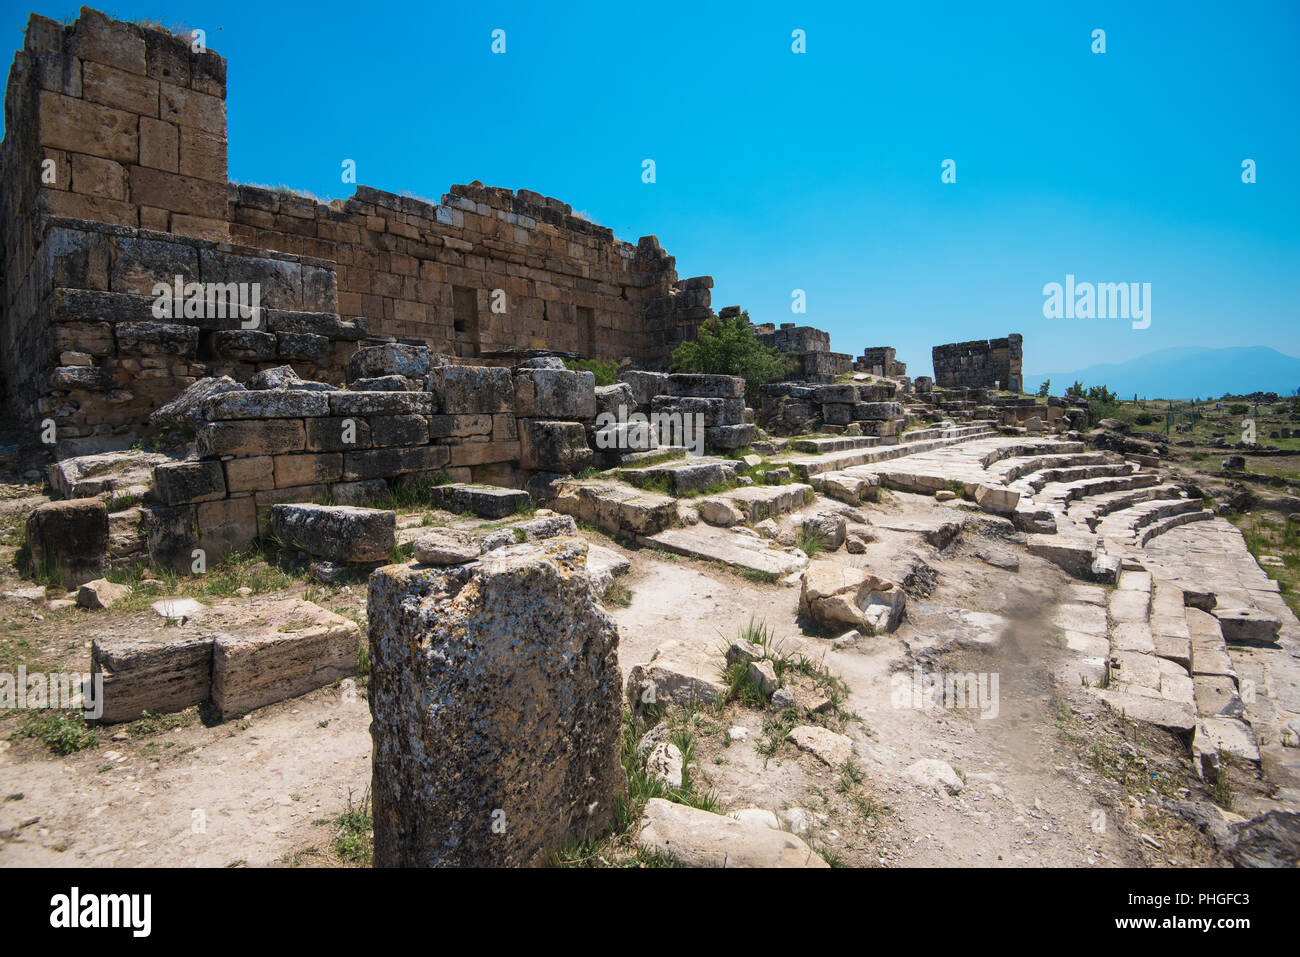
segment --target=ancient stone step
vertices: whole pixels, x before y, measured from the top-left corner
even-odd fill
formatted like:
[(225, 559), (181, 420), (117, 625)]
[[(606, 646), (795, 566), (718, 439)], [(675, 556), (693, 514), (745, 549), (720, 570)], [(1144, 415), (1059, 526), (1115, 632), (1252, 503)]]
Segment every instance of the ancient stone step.
[(1123, 490), (1098, 495), (1072, 502), (1067, 508), (1067, 513), (1073, 522), (1085, 524), (1090, 529), (1095, 531), (1100, 521), (1107, 515), (1145, 501), (1156, 499), (1176, 499), (1181, 493), (1180, 487), (1172, 484), (1159, 484), (1133, 490)]
[(694, 526), (668, 529), (639, 539), (641, 543), (673, 553), (722, 563), (736, 569), (749, 571), (772, 577), (782, 577), (801, 570), (807, 563), (806, 556), (794, 549), (785, 551), (756, 535), (701, 524)]
[(1017, 486), (1022, 485), (1035, 494), (1051, 483), (1068, 483), (1080, 480), (1112, 476), (1126, 476), (1135, 472), (1135, 467), (1127, 463), (1098, 463), (1046, 469), (1033, 473), (1017, 482)]
[(611, 480), (594, 479), (580, 480), (574, 479), (555, 482), (546, 495), (547, 504), (553, 509), (611, 533), (632, 538), (653, 534), (667, 528), (677, 520), (677, 501), (671, 496), (645, 491)]
[(1072, 502), (1092, 496), (1116, 491), (1143, 488), (1158, 484), (1161, 478), (1154, 472), (1136, 472), (1131, 474), (1083, 479), (1059, 484), (1051, 483), (1034, 495), (1036, 501), (1057, 503), (1063, 510)]
[(1137, 539), (1137, 544), (1144, 547), (1152, 539), (1180, 526), (1193, 522), (1210, 520), (1215, 517), (1213, 510), (1203, 509), (1204, 510), (1189, 511), (1163, 518), (1142, 530)]
[(992, 431), (976, 430), (967, 435), (950, 439), (942, 438), (827, 454), (822, 456), (791, 459), (787, 464), (792, 468), (806, 481), (818, 474), (894, 459), (992, 435)]
[(620, 478), (640, 488), (666, 489), (676, 496), (695, 494), (734, 482), (740, 463), (732, 460), (708, 457), (701, 457), (633, 469), (620, 469), (616, 472)]
[(785, 485), (765, 486), (751, 486), (734, 489), (716, 497), (727, 501), (738, 511), (744, 522), (752, 523), (768, 518), (775, 518), (810, 504), (814, 497), (813, 486), (797, 483), (790, 483)]
[(435, 487), (433, 491), (433, 499), (439, 508), (457, 513), (470, 512), (480, 517), (492, 520), (502, 519), (518, 513), (531, 499), (525, 490), (488, 485), (465, 483), (453, 483)]

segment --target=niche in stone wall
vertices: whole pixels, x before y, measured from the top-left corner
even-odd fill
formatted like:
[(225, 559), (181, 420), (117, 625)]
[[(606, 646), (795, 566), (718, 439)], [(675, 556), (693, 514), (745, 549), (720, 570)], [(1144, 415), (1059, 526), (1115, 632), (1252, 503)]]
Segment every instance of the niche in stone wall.
[(453, 344), (456, 355), (460, 357), (477, 357), (480, 353), (480, 340), (477, 295), (475, 290), (467, 287), (453, 286)]

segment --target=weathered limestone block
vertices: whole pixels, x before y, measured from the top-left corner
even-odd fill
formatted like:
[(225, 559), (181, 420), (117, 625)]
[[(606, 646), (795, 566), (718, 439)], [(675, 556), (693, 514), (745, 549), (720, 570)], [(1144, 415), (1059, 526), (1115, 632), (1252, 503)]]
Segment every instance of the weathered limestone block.
[(98, 635), (93, 639), (91, 650), (91, 672), (103, 679), (103, 722), (116, 723), (138, 719), (145, 710), (154, 713), (178, 711), (201, 703), (210, 697), (213, 642), (213, 634), (175, 629), (158, 629), (145, 634)]
[(141, 523), (143, 527), (150, 559), (158, 568), (190, 572), (192, 560), (192, 550), (198, 546), (200, 534), (197, 524), (196, 505), (184, 505), (172, 507), (143, 506)]
[(102, 496), (107, 494), (143, 496), (153, 483), (152, 469), (156, 466), (172, 460), (167, 454), (132, 451), (108, 452), (66, 458), (49, 466), (47, 471), (49, 482), (60, 498), (86, 498)]
[(903, 419), (905, 414), (902, 404), (895, 402), (861, 402), (853, 405), (852, 410), (852, 419), (859, 421), (897, 419)]
[(737, 376), (679, 373), (666, 376), (665, 393), (672, 396), (686, 396), (727, 399), (743, 399), (745, 390), (745, 380)]
[(261, 371), (248, 380), (247, 388), (251, 390), (286, 389), (313, 391), (335, 391), (337, 387), (326, 383), (303, 380), (290, 365), (284, 365), (270, 369)]
[(607, 414), (613, 416), (616, 421), (629, 416), (637, 410), (637, 401), (630, 385), (626, 382), (618, 382), (611, 386), (595, 386), (596, 410), (597, 415)]
[(155, 467), (153, 474), (154, 484), (153, 495), (163, 505), (177, 505), (221, 499), (227, 494), (222, 464), (215, 460), (201, 460), (163, 463)]
[(395, 549), (395, 512), (351, 506), (332, 506), (309, 504), (276, 504), (271, 509), (270, 526), (272, 533), (289, 546), (299, 548), (314, 556), (345, 563), (369, 563), (387, 560)]
[(199, 331), (197, 327), (171, 323), (149, 322), (123, 322), (114, 327), (119, 353), (147, 355), (171, 355), (192, 358), (197, 352)]
[(433, 490), (433, 498), (438, 508), (457, 513), (470, 512), (480, 517), (494, 520), (504, 518), (517, 513), (531, 499), (525, 490), (485, 485), (460, 483), (436, 486)]
[(465, 437), (476, 435), (491, 435), (494, 428), (494, 415), (484, 414), (436, 415), (429, 417), (427, 422), (430, 438)]
[(330, 350), (330, 342), (327, 337), (309, 333), (299, 333), (279, 332), (274, 334), (276, 338), (278, 355), (283, 358), (320, 360), (328, 357)]
[(579, 473), (592, 463), (593, 453), (587, 443), (585, 430), (581, 423), (527, 419), (521, 419), (519, 425), (521, 450), (520, 465), (523, 469), (567, 473)]
[(372, 446), (369, 421), (367, 419), (353, 416), (317, 417), (305, 420), (306, 442), (306, 451), (314, 452), (366, 450)]
[(349, 361), (347, 375), (349, 383), (361, 379), (395, 375), (410, 378), (423, 378), (430, 370), (430, 351), (428, 347), (395, 343), (386, 343), (381, 345), (363, 348), (354, 353)]
[(667, 394), (667, 374), (663, 373), (632, 370), (627, 370), (618, 374), (617, 381), (626, 385), (631, 389), (637, 408), (643, 411), (648, 409), (654, 397), (663, 394)]
[(902, 589), (894, 583), (876, 577), (861, 569), (826, 560), (815, 560), (810, 562), (804, 574), (800, 598), (800, 612), (823, 626), (832, 627), (848, 626), (862, 629), (870, 635), (893, 631), (899, 624), (905, 609), (906, 600)]
[(199, 456), (203, 458), (231, 455), (240, 457), (302, 451), (305, 445), (304, 422), (299, 419), (268, 419), (211, 422), (201, 428), (197, 434), (196, 449)]
[(658, 533), (671, 525), (677, 518), (677, 501), (671, 496), (631, 489), (616, 483), (570, 481), (560, 483), (551, 502), (552, 508), (610, 532), (631, 537)]
[(1259, 645), (1275, 645), (1281, 628), (1281, 619), (1275, 615), (1252, 608), (1216, 608), (1213, 613), (1219, 624), (1225, 641), (1234, 644)]
[(452, 455), (446, 446), (401, 446), (344, 453), (343, 480), (350, 481), (390, 477), (412, 472), (436, 471), (448, 465)]
[(739, 424), (737, 425), (725, 425), (706, 428), (705, 433), (705, 444), (707, 449), (711, 450), (730, 451), (746, 447), (753, 441), (757, 434), (755, 424)]
[(423, 445), (428, 442), (429, 434), (428, 420), (422, 415), (398, 415), (384, 416), (380, 415), (369, 418), (371, 444), (377, 448), (396, 446), (406, 446)]
[(701, 810), (658, 798), (652, 798), (646, 803), (637, 840), (643, 850), (665, 856), (685, 867), (734, 868), (824, 868), (830, 866), (800, 838), (783, 830)]
[(73, 588), (102, 576), (105, 569), (109, 543), (108, 515), (104, 502), (98, 499), (84, 498), (44, 503), (38, 506), (28, 515), (26, 526), (26, 539), (33, 566), (56, 575), (66, 588)]
[(220, 330), (213, 333), (213, 349), (218, 356), (224, 359), (254, 362), (266, 362), (274, 359), (277, 354), (277, 341), (275, 336), (269, 333), (252, 330)]
[(651, 413), (693, 417), (691, 421), (700, 422), (696, 416), (702, 417), (705, 428), (743, 424), (744, 412), (744, 399), (657, 396), (651, 402)]
[(432, 370), (429, 377), (441, 399), (441, 411), (450, 414), (492, 413), (512, 412), (514, 407), (514, 386), (510, 370), (505, 368), (494, 368), (470, 366), (442, 366)]
[(451, 529), (438, 529), (425, 533), (414, 540), (414, 560), (419, 563), (440, 566), (459, 564), (477, 560), (481, 553), (480, 545), (470, 535)]
[(830, 513), (823, 513), (806, 518), (802, 525), (803, 532), (818, 539), (827, 550), (834, 551), (844, 544), (847, 532), (847, 520), (841, 515)]
[(359, 392), (338, 390), (329, 394), (329, 415), (337, 417), (360, 416), (415, 415), (430, 415), (434, 410), (434, 395), (426, 392), (399, 392), (391, 391)]
[(361, 633), (355, 622), (301, 599), (283, 599), (256, 603), (250, 608), (258, 617), (251, 623), (232, 613), (232, 627), (224, 630), (221, 614), (205, 613), (203, 623), (217, 628), (212, 645), (212, 701), (224, 719), (331, 684), (356, 672)]
[(475, 562), (442, 569), (402, 565), (383, 567), (372, 576), (369, 595), (375, 859), (376, 866), (521, 866), (545, 864), (553, 851), (575, 838), (601, 835), (612, 823), (616, 798), (627, 786), (619, 755), (621, 688), (615, 623), (601, 607), (585, 573), (586, 547), (580, 540), (568, 538), (502, 548)]
[(859, 401), (860, 396), (858, 386), (850, 383), (843, 384), (830, 384), (818, 386), (812, 389), (811, 397), (815, 402), (823, 404), (844, 404), (851, 405)]
[(191, 431), (196, 430), (206, 422), (205, 401), (210, 398), (228, 392), (244, 390), (244, 386), (227, 376), (219, 376), (200, 379), (180, 393), (176, 398), (154, 411), (150, 416), (150, 424), (165, 428), (183, 428)]
[(288, 419), (328, 415), (330, 406), (329, 394), (324, 392), (277, 388), (267, 390), (227, 392), (208, 399), (204, 404), (204, 412), (209, 421), (220, 421), (254, 419)]
[(548, 369), (528, 369), (517, 371), (514, 376), (515, 414), (521, 417), (586, 421), (594, 418), (597, 410), (594, 374), (590, 372)]
[(349, 387), (356, 391), (420, 391), (419, 385), (413, 380), (397, 375), (388, 375), (376, 377), (355, 379), (351, 382)]

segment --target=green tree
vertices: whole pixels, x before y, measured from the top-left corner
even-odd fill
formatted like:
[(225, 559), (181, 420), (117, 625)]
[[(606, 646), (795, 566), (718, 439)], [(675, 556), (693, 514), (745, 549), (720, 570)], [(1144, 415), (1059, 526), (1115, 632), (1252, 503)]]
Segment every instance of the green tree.
[(1038, 389), (1037, 394), (1038, 397), (1047, 397), (1050, 395), (1051, 379), (1045, 379)]
[(696, 340), (682, 343), (672, 354), (671, 370), (677, 372), (740, 376), (746, 380), (747, 396), (751, 401), (756, 398), (758, 386), (785, 378), (790, 372), (790, 357), (759, 342), (746, 311), (739, 316), (727, 319), (711, 318), (701, 325)]
[(1083, 397), (1085, 394), (1085, 389), (1083, 385), (1080, 381), (1076, 380), (1067, 390), (1067, 395), (1077, 397)]

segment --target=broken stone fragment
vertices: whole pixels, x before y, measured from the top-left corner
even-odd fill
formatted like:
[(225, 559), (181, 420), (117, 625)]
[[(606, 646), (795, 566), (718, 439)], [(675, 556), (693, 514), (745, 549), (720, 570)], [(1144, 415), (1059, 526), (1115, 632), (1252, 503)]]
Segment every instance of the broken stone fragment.
[(853, 746), (851, 739), (846, 736), (817, 725), (803, 725), (793, 728), (787, 735), (787, 740), (795, 744), (800, 750), (810, 753), (823, 763), (832, 768), (838, 768), (851, 759)]
[(964, 782), (949, 764), (937, 759), (922, 759), (915, 762), (906, 769), (905, 776), (915, 785), (929, 790), (952, 793), (958, 793), (964, 789)]
[(822, 513), (805, 519), (802, 526), (804, 534), (815, 538), (820, 541), (827, 550), (833, 551), (839, 548), (845, 541), (847, 529), (847, 522), (845, 518), (839, 515)]
[(437, 529), (437, 531), (425, 533), (415, 540), (415, 561), (424, 564), (435, 564), (435, 566), (447, 566), (447, 564), (463, 564), (477, 559), (481, 552), (480, 545), (466, 534), (445, 529)]
[(852, 626), (870, 635), (891, 631), (897, 627), (904, 613), (906, 600), (902, 589), (894, 583), (876, 577), (863, 570), (828, 560), (815, 560), (810, 562), (804, 573), (799, 609), (820, 625), (830, 628)]
[(205, 402), (210, 398), (227, 392), (242, 391), (245, 387), (228, 376), (217, 376), (199, 379), (166, 404), (154, 411), (149, 418), (150, 424), (163, 428), (180, 428), (193, 432), (205, 422)]
[(765, 660), (749, 661), (747, 668), (748, 678), (757, 688), (764, 697), (770, 697), (780, 686), (772, 662)]
[(132, 590), (130, 586), (123, 584), (110, 582), (105, 579), (97, 579), (81, 585), (77, 595), (77, 604), (89, 609), (107, 609), (131, 594)]
[(738, 662), (744, 662), (747, 666), (748, 662), (761, 661), (766, 655), (764, 648), (759, 644), (742, 639), (738, 639), (730, 644), (726, 653), (726, 660), (728, 665), (734, 665)]
[(661, 741), (652, 747), (646, 758), (646, 772), (652, 778), (671, 788), (681, 788), (683, 783), (683, 754), (676, 745), (667, 741)]
[(641, 822), (638, 841), (643, 850), (665, 856), (685, 867), (745, 867), (822, 868), (829, 865), (796, 835), (757, 823), (744, 822), (657, 798), (647, 801)]

